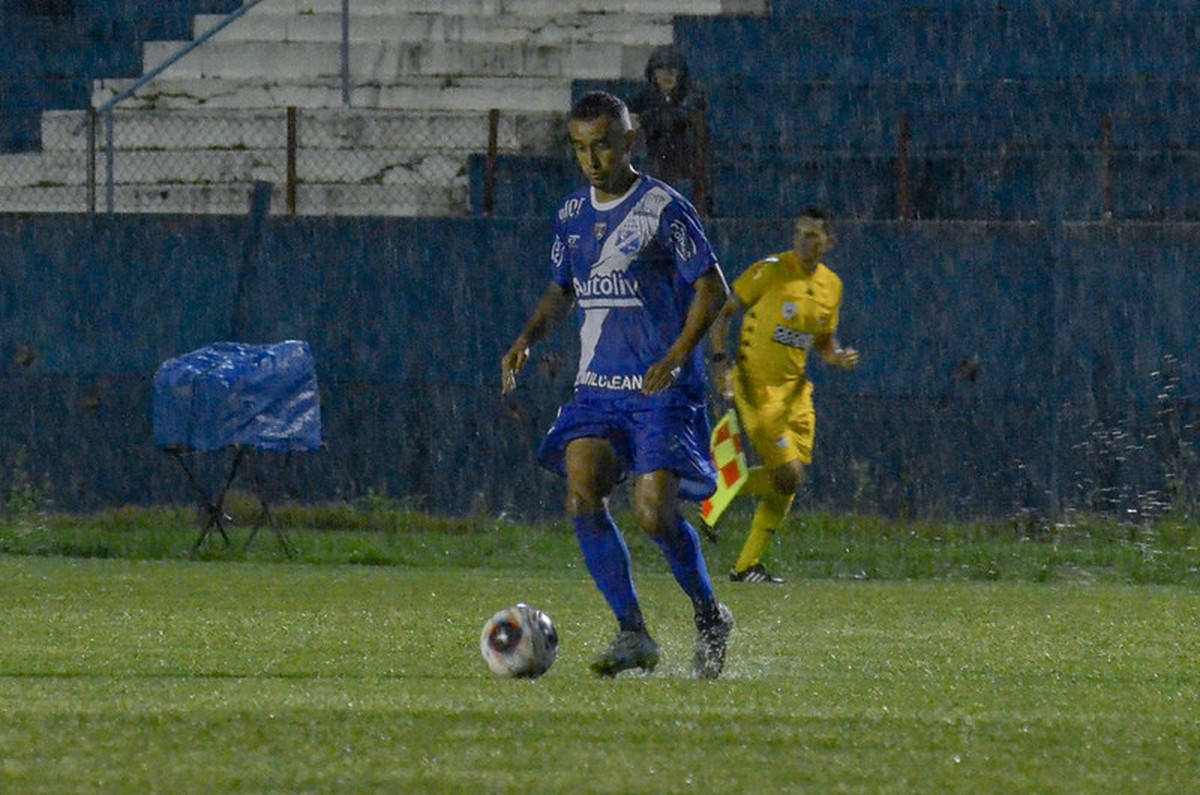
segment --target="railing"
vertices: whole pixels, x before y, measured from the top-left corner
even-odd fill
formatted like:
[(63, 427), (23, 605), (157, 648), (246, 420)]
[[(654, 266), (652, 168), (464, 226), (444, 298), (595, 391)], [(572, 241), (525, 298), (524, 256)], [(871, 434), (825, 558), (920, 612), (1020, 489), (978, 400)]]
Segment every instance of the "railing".
[[(114, 152), (114, 108), (199, 47), (265, 0), (247, 0), (241, 6), (200, 36), (190, 42), (147, 72), (128, 87), (95, 109), (90, 109), (86, 123), (88, 129), (89, 173), (88, 194), (89, 212), (95, 212), (95, 165), (94, 144), (97, 118), (103, 119), (105, 134), (105, 184), (106, 212), (113, 213), (115, 206)], [(348, 67), (348, 24), (343, 23), (343, 98), (348, 97)], [(343, 20), (348, 19), (348, 0), (343, 0)], [(76, 134), (82, 131), (77, 127)]]
[(416, 112), (352, 107), (350, 0), (340, 2), (340, 108), (263, 107), (222, 113), (192, 108), (155, 112), (154, 81), (264, 1), (249, 0), (85, 115), (68, 129), (50, 113), (44, 126), (43, 158), (0, 159), (0, 172), (38, 168), (5, 182), (41, 192), (23, 204), (15, 193), (0, 197), (0, 211), (168, 212), (186, 214), (242, 214), (250, 204), (261, 209), (265, 201), (276, 213), (427, 216), (493, 215), (496, 211), (496, 171), (498, 154), (552, 150), (558, 138), (551, 119), (532, 114), (489, 112)]

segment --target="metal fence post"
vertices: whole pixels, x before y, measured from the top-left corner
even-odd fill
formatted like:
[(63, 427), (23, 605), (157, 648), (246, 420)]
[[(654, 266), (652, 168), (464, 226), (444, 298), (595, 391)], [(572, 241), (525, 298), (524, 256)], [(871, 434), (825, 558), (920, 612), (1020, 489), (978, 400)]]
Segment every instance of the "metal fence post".
[(901, 113), (898, 120), (897, 153), (897, 217), (901, 220), (911, 220), (912, 216), (909, 151), (911, 136), (908, 113)]
[(1115, 204), (1114, 197), (1113, 165), (1113, 149), (1112, 134), (1113, 130), (1112, 117), (1106, 114), (1100, 118), (1101, 138), (1101, 144), (1102, 214), (1104, 219), (1112, 219), (1114, 215)]
[(343, 107), (351, 107), (350, 79), (350, 0), (342, 0), (341, 25), (341, 83), (342, 103)]
[(703, 98), (694, 113), (692, 120), (693, 150), (692, 175), (692, 187), (695, 207), (703, 217), (713, 213), (713, 193), (710, 175), (709, 146), (707, 120), (707, 103)]
[(114, 166), (114, 114), (111, 108), (105, 113), (105, 153), (106, 161), (105, 178), (106, 212), (112, 215), (115, 211), (115, 189)]
[(97, 126), (96, 111), (94, 107), (89, 106), (87, 110), (87, 162), (86, 166), (87, 196), (87, 212), (94, 215), (96, 210), (96, 140)]
[(290, 105), (287, 109), (286, 185), (285, 189), (287, 213), (292, 216), (296, 215), (297, 207), (296, 201), (297, 181), (297, 157), (298, 135), (297, 108)]
[(499, 110), (494, 108), (489, 111), (488, 120), (488, 138), (485, 168), (483, 194), (483, 212), (486, 217), (493, 217), (495, 212), (495, 182), (497, 163)]

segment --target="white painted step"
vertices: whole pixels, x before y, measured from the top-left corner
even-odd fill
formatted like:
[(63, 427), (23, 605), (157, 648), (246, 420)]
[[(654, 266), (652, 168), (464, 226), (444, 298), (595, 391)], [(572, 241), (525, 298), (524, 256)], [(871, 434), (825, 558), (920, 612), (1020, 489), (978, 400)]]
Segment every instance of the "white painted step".
[[(350, 0), (350, 14), (382, 16), (397, 13), (416, 13), (479, 16), (519, 15), (549, 17), (566, 14), (628, 14), (713, 15), (727, 13), (764, 14), (769, 11), (769, 0)], [(340, 13), (343, 6), (342, 0), (265, 0), (250, 13), (265, 12), (283, 14)]]
[[(432, 111), (477, 111), (495, 108), (502, 111), (567, 112), (571, 99), (571, 81), (555, 78), (468, 77), (454, 78), (415, 77), (389, 82), (356, 82), (351, 87), (351, 106), (363, 108), (404, 109)], [(271, 84), (259, 79), (206, 79), (168, 80), (164, 77), (147, 85), (122, 103), (122, 107), (136, 109), (253, 108), (333, 108), (342, 106), (341, 81), (335, 78), (323, 78), (288, 84)], [(94, 80), (92, 98), (93, 106), (97, 108), (136, 81), (129, 78)]]
[[(348, 63), (351, 77), (358, 81), (392, 82), (410, 77), (428, 76), (539, 77), (610, 79), (642, 76), (652, 46), (579, 43), (550, 46), (522, 44), (473, 44), (457, 42), (401, 43), (362, 43), (349, 48)], [(338, 77), (342, 74), (342, 54), (339, 44), (310, 42), (236, 42), (210, 41), (170, 66), (159, 79), (176, 80), (199, 78), (252, 78), (280, 84), (311, 78)], [(143, 72), (149, 72), (185, 46), (184, 42), (164, 41), (144, 44)]]
[[(429, 149), (423, 151), (382, 149), (362, 151), (307, 148), (297, 152), (297, 183), (334, 183), (350, 185), (409, 185), (417, 187), (450, 184), (467, 172), (467, 155)], [(122, 185), (152, 185), (193, 182), (204, 184), (250, 183), (261, 180), (283, 185), (286, 181), (286, 149), (257, 149), (253, 150), (121, 151), (114, 156), (113, 182)], [(87, 160), (80, 153), (54, 152), (0, 157), (0, 187), (35, 187), (39, 185), (86, 185)], [(97, 182), (104, 181), (105, 161), (97, 158)]]
[[(351, 15), (349, 32), (351, 44), (383, 41), (397, 43), (452, 42), (468, 43), (556, 45), (582, 42), (650, 46), (669, 44), (673, 41), (673, 16), (660, 14), (618, 15), (560, 15), (549, 18), (509, 15), (494, 17), (397, 13), (374, 16), (356, 12)], [(291, 14), (287, 15), (259, 13), (264, 7), (260, 6), (215, 35), (213, 42), (243, 41), (308, 42), (341, 43), (342, 22), (340, 13)], [(198, 37), (216, 26), (224, 17), (220, 15), (200, 15), (195, 18), (194, 35)]]
[[(489, 113), (482, 111), (452, 113), (350, 108), (306, 109), (297, 114), (299, 148), (349, 149), (438, 150), (467, 153), (486, 151)], [(286, 147), (287, 122), (285, 109), (248, 109), (206, 108), (187, 110), (117, 110), (112, 133), (116, 150), (268, 149)], [(499, 114), (497, 129), (497, 148), (503, 152), (545, 152), (561, 142), (564, 120), (561, 113)], [(42, 150), (84, 152), (88, 146), (86, 130), (75, 133), (87, 116), (84, 111), (50, 111), (42, 114)], [(97, 128), (97, 150), (104, 148), (103, 122)]]
[[(297, 187), (297, 215), (307, 215), (435, 217), (462, 216), (470, 213), (464, 186), (431, 187), (315, 185)], [(245, 215), (250, 207), (251, 185), (175, 185), (117, 186), (114, 191), (114, 211), (120, 213), (144, 213)], [(40, 186), (33, 188), (6, 189), (0, 196), (0, 212), (85, 212), (88, 208), (86, 190), (79, 187)], [(280, 216), (288, 211), (282, 186), (272, 189), (271, 214)], [(96, 208), (100, 213), (106, 211), (106, 199), (102, 186), (96, 198)]]

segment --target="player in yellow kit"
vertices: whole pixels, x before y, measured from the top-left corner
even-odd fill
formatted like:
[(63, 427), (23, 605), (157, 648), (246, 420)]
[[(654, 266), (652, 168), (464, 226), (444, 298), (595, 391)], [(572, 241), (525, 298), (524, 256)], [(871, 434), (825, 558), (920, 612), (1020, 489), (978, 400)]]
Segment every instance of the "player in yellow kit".
[[(764, 466), (752, 468), (739, 494), (760, 498), (749, 533), (729, 576), (734, 582), (781, 583), (760, 561), (786, 516), (803, 476), (803, 467), (811, 462), (815, 423), (811, 383), (807, 377), (808, 350), (813, 350), (828, 364), (848, 371), (858, 366), (857, 351), (841, 347), (836, 336), (843, 291), (841, 279), (820, 261), (835, 243), (828, 213), (820, 208), (807, 208), (794, 222), (793, 249), (758, 260), (733, 284), (730, 297), (712, 327), (711, 345), (715, 381), (734, 402), (744, 431)], [(727, 348), (731, 321), (739, 312), (743, 315), (736, 359), (731, 361)]]

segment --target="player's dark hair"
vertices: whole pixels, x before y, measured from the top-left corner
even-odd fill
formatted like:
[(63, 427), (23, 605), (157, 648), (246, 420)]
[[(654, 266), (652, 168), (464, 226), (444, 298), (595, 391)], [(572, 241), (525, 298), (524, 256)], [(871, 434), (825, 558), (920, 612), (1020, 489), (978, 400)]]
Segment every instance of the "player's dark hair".
[(832, 223), (832, 214), (827, 208), (816, 205), (811, 205), (806, 207), (798, 214), (797, 218), (811, 218), (823, 221), (828, 226)]
[(581, 96), (572, 106), (569, 118), (572, 121), (591, 121), (602, 118), (606, 118), (625, 129), (631, 129), (632, 127), (627, 107), (621, 99), (610, 93), (602, 91), (591, 91)]

